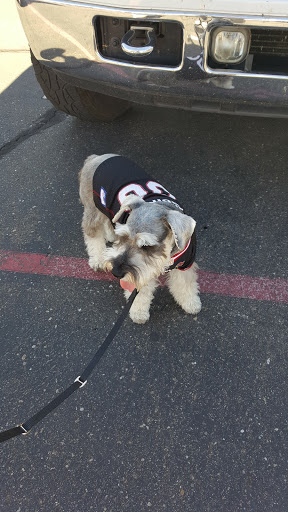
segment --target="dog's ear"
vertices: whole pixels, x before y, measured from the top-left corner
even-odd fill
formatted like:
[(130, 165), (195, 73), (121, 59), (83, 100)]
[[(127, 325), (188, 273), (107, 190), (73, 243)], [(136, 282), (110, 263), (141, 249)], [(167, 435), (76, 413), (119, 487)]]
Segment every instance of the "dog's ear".
[(192, 235), (194, 231), (196, 225), (196, 221), (191, 217), (177, 211), (172, 210), (167, 212), (166, 219), (171, 229), (174, 236), (176, 246), (180, 251), (184, 249)]
[(143, 204), (144, 200), (138, 196), (135, 195), (135, 194), (131, 194), (127, 196), (127, 197), (123, 202), (121, 206), (119, 211), (116, 214), (112, 220), (113, 223), (116, 223), (118, 219), (122, 216), (123, 213), (131, 211), (133, 209), (137, 208)]
[(136, 239), (136, 243), (139, 248), (144, 247), (153, 246), (158, 245), (158, 239), (156, 235), (152, 233), (142, 232), (144, 233), (138, 233)]

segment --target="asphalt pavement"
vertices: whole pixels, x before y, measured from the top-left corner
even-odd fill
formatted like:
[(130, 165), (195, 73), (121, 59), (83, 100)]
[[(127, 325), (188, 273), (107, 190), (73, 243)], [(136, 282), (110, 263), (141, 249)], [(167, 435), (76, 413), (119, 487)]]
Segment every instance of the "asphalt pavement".
[[(288, 409), (287, 356), (287, 301), (262, 296), (241, 298), (222, 286), (226, 276), (241, 276), (240, 287), (247, 279), (262, 278), (272, 289), (277, 280), (287, 291), (287, 215), (288, 161), (287, 120), (212, 115), (137, 106), (122, 118), (110, 123), (86, 123), (57, 112), (43, 96), (30, 67), (28, 51), (23, 38), (23, 46), (6, 48), (0, 57), (7, 65), (1, 79), (1, 203), (0, 250), (14, 254), (43, 255), (79, 258), (79, 266), (87, 259), (81, 231), (82, 208), (78, 198), (78, 172), (88, 154), (118, 153), (139, 163), (179, 199), (187, 212), (196, 219), (198, 243), (197, 261), (203, 272), (219, 274), (219, 290), (202, 294), (203, 309), (197, 317), (188, 316), (175, 304), (166, 287), (158, 288), (152, 305), (150, 322), (140, 327), (128, 319), (86, 385), (28, 434), (2, 444), (0, 510), (4, 512), (85, 512), (148, 512), (287, 512)], [(97, 279), (35, 273), (32, 267), (21, 271), (1, 270), (1, 430), (23, 422), (70, 384), (86, 365), (118, 317), (124, 304), (124, 297), (118, 283)]]

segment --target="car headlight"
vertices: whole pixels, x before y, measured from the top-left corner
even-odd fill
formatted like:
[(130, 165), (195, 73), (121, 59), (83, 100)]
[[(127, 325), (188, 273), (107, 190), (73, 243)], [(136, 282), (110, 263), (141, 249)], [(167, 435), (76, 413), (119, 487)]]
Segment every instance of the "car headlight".
[(212, 32), (212, 40), (210, 48), (210, 54), (214, 61), (223, 64), (237, 64), (241, 62), (246, 58), (249, 50), (251, 34), (249, 29), (247, 29), (236, 27), (219, 27)]

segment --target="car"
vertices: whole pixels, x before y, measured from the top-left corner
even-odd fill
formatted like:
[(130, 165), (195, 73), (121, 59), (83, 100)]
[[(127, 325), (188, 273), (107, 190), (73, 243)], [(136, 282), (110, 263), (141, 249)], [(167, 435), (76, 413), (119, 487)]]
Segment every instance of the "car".
[(208, 0), (164, 0), (101, 0), (100, 4), (95, 0), (17, 0), (18, 11), (31, 49), (31, 57), (37, 79), (46, 96), (56, 108), (84, 120), (112, 120), (121, 115), (135, 104), (210, 112), (281, 117), (288, 117), (288, 19), (287, 2), (279, 0)]

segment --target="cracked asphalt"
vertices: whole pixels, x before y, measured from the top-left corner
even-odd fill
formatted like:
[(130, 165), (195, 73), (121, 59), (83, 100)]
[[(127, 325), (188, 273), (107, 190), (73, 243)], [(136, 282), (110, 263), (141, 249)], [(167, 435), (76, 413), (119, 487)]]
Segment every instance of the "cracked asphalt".
[[(27, 435), (2, 444), (0, 512), (85, 512), (142, 512), (150, 510), (176, 512), (287, 512), (288, 407), (287, 362), (287, 304), (216, 295), (202, 294), (203, 309), (196, 319), (187, 315), (175, 303), (165, 287), (157, 291), (152, 307), (150, 322), (140, 327), (128, 319), (86, 385)], [(116, 152), (133, 159), (144, 167), (178, 197), (188, 213), (197, 219), (198, 253), (197, 260), (202, 270), (220, 273), (287, 279), (287, 120), (243, 118), (136, 107), (124, 117), (112, 123), (84, 123), (56, 111), (43, 96), (31, 69), (27, 44), (18, 28), (18, 42), (2, 43), (1, 61), (5, 70), (0, 79), (0, 101), (1, 213), (0, 250), (86, 258), (81, 231), (82, 208), (78, 199), (78, 172), (86, 156), (92, 153)], [(23, 422), (70, 384), (86, 365), (116, 320), (125, 301), (118, 283), (1, 271), (0, 315), (1, 343), (1, 430)], [(13, 8), (4, 0), (7, 25), (17, 23)]]

